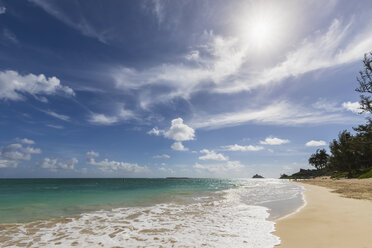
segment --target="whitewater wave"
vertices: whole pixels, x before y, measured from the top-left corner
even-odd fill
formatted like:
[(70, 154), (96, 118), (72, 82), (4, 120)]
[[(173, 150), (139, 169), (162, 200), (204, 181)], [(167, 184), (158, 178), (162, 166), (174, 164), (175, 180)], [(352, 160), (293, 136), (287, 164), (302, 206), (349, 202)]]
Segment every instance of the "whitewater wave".
[[(251, 181), (239, 187), (214, 193), (209, 196), (195, 197), (194, 203), (183, 204), (177, 203), (158, 204), (153, 206), (145, 207), (118, 208), (108, 211), (99, 211), (82, 214), (76, 217), (56, 219), (19, 224), (8, 225), (0, 227), (1, 244), (5, 247), (27, 246), (32, 247), (68, 247), (72, 246), (83, 247), (232, 247), (236, 248), (243, 247), (267, 248), (272, 247), (280, 243), (280, 239), (272, 234), (275, 228), (274, 222), (266, 220), (269, 216), (268, 208), (247, 203), (247, 198), (252, 202), (273, 199), (287, 197), (291, 197), (301, 191), (293, 189), (289, 190), (280, 183), (276, 182), (255, 182)], [(269, 196), (264, 193), (271, 187), (277, 188), (277, 193), (273, 193), (271, 188)], [(246, 194), (250, 193), (251, 198)], [(257, 194), (262, 194), (261, 198)]]

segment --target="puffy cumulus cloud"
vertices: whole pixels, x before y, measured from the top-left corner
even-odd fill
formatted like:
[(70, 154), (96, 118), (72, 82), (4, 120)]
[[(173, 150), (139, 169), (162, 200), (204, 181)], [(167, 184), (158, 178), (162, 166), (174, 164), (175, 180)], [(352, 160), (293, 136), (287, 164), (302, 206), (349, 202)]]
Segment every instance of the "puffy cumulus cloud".
[(62, 92), (67, 95), (72, 96), (76, 94), (70, 87), (61, 85), (60, 80), (55, 77), (51, 77), (47, 78), (42, 74), (38, 75), (32, 74), (24, 75), (20, 75), (17, 71), (7, 70), (5, 71), (0, 71), (0, 99), (17, 101), (18, 100), (25, 100), (24, 94), (29, 94), (37, 97), (37, 95), (51, 95), (59, 93), (57, 92)]
[(46, 157), (40, 164), (40, 167), (44, 169), (48, 169), (52, 171), (65, 170), (73, 170), (75, 169), (75, 165), (78, 163), (78, 159), (74, 158), (73, 158), (70, 160), (65, 161), (58, 159), (54, 159)]
[(105, 159), (100, 161), (96, 161), (96, 158), (99, 157), (99, 153), (92, 151), (86, 153), (86, 155), (88, 164), (95, 166), (104, 172), (110, 172), (121, 171), (133, 173), (144, 173), (149, 172), (149, 168), (145, 166), (141, 166), (135, 163), (130, 163), (118, 161), (111, 161), (106, 158)]
[(270, 137), (272, 136), (268, 137), (263, 141), (260, 141), (260, 144), (267, 145), (280, 145), (285, 144), (291, 142), (287, 139), (282, 139), (274, 137)]
[(326, 145), (326, 142), (322, 140), (316, 141), (317, 140), (312, 140), (310, 141), (305, 144), (307, 147), (311, 147), (324, 146)]
[(169, 129), (167, 130), (160, 130), (156, 127), (147, 132), (150, 135), (154, 135), (158, 136), (162, 135), (166, 138), (171, 139), (175, 141), (172, 145), (171, 148), (174, 150), (181, 151), (185, 151), (189, 150), (183, 146), (182, 141), (186, 141), (193, 140), (195, 137), (195, 130), (191, 127), (183, 123), (183, 119), (181, 118), (176, 118), (171, 121), (171, 125)]
[(99, 157), (99, 153), (98, 152), (90, 151), (86, 153), (86, 157), (88, 165), (89, 164), (94, 163), (94, 158)]
[(164, 133), (164, 136), (170, 139), (172, 139), (176, 141), (184, 141), (193, 140), (195, 136), (195, 132), (194, 129), (183, 123), (183, 119), (182, 118), (178, 118), (171, 121), (171, 126), (169, 130)]
[(174, 142), (171, 146), (172, 149), (178, 151), (188, 151), (188, 148), (184, 147), (185, 146), (181, 143), (183, 142)]
[(352, 112), (355, 113), (359, 114), (363, 112), (363, 109), (362, 111), (361, 106), (359, 102), (351, 102), (350, 101), (342, 103), (342, 107), (347, 110)]
[(213, 164), (201, 164), (197, 163), (193, 165), (193, 168), (198, 170), (207, 171), (216, 175), (225, 175), (226, 177), (226, 173), (228, 173), (232, 171), (238, 171), (244, 168), (245, 166), (239, 161), (227, 161), (223, 163)]
[(227, 151), (259, 151), (264, 149), (264, 147), (260, 146), (256, 146), (250, 145), (244, 146), (236, 144), (233, 145), (223, 146), (221, 148)]
[(170, 157), (170, 156), (166, 154), (161, 154), (163, 155), (157, 155), (153, 156), (153, 158), (160, 159), (169, 159)]
[[(29, 146), (34, 144), (35, 143), (31, 140), (25, 139), (18, 139), (20, 143), (15, 143), (4, 147), (0, 147), (0, 168), (4, 168), (8, 167), (15, 168), (19, 165), (19, 163), (23, 161), (27, 161), (31, 160), (32, 154), (39, 154), (41, 153), (41, 149)], [(23, 144), (28, 145), (28, 146), (24, 146), (25, 145)]]
[(212, 160), (223, 161), (227, 161), (229, 158), (220, 153), (216, 153), (215, 151), (206, 149), (204, 149), (199, 152), (205, 154), (205, 155), (199, 157), (200, 160)]
[(160, 130), (156, 127), (152, 128), (150, 131), (146, 132), (150, 135), (160, 136), (163, 132), (164, 134), (164, 131), (162, 130)]

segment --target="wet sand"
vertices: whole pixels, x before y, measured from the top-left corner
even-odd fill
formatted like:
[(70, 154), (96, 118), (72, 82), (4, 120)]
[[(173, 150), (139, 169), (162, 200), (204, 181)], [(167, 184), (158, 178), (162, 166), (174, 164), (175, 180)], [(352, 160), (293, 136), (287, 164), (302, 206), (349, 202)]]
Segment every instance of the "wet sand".
[[(346, 196), (350, 197), (359, 198), (364, 195), (364, 199), (369, 199), (369, 192), (362, 194), (358, 191), (360, 187), (364, 189), (369, 187), (369, 184), (372, 180), (361, 180), (352, 186), (353, 182), (341, 180), (335, 183), (328, 179), (321, 182), (324, 187), (326, 183), (329, 188), (313, 185), (310, 184), (321, 184), (317, 181), (301, 183), (306, 189), (305, 198), (307, 204), (298, 212), (283, 219), (277, 221), (275, 234), (281, 238), (282, 244), (278, 247), (291, 248), (323, 247), (332, 248), (348, 248), (352, 247), (359, 248), (368, 248), (372, 247), (372, 237), (371, 233), (372, 227), (372, 201), (347, 198), (331, 191), (340, 190), (347, 192)], [(350, 187), (342, 189), (348, 185)]]

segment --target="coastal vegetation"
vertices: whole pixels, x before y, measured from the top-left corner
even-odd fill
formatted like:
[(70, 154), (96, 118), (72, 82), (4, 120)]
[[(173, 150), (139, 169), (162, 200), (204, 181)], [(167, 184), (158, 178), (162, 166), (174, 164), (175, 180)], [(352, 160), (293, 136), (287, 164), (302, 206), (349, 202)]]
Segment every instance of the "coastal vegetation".
[(364, 68), (361, 70), (357, 79), (359, 86), (355, 91), (360, 93), (360, 109), (359, 113), (366, 115), (366, 123), (353, 128), (354, 134), (346, 130), (340, 132), (337, 139), (333, 139), (330, 143), (329, 148), (330, 154), (324, 149), (318, 149), (315, 153), (311, 155), (308, 161), (316, 169), (310, 170), (299, 169), (300, 171), (291, 175), (282, 174), (280, 178), (297, 179), (303, 179), (321, 176), (330, 176), (333, 178), (372, 178), (372, 120), (371, 116), (372, 112), (372, 51), (364, 56), (363, 62)]

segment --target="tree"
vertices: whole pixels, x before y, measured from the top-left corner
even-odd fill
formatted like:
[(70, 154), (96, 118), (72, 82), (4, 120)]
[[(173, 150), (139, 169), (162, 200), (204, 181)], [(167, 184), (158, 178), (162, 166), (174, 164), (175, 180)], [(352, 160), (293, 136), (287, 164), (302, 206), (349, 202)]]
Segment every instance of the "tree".
[[(353, 128), (357, 133), (354, 138), (353, 147), (355, 151), (356, 155), (355, 159), (357, 160), (361, 168), (367, 168), (372, 167), (372, 119), (369, 117), (367, 117), (367, 124), (363, 125), (359, 125), (357, 128)], [(363, 112), (372, 113), (372, 97), (371, 99), (372, 91), (372, 52), (365, 54), (363, 59), (364, 69), (358, 73), (361, 75), (357, 79), (360, 87), (355, 90), (360, 93), (360, 99), (361, 108)]]
[(357, 79), (359, 83), (359, 88), (356, 89), (356, 91), (361, 93), (360, 97), (361, 99), (360, 104), (361, 102), (361, 110), (362, 108), (364, 112), (367, 112), (372, 113), (372, 101), (371, 97), (372, 91), (372, 52), (368, 53), (370, 54), (366, 54), (365, 53), (363, 62), (364, 66), (364, 70), (360, 71), (360, 75)]
[(361, 168), (363, 169), (372, 167), (372, 119), (368, 119), (367, 124), (363, 125), (359, 125), (357, 128), (353, 128), (357, 133), (354, 140), (353, 145), (354, 148), (357, 152), (358, 163), (359, 163)]
[(315, 153), (311, 155), (308, 161), (310, 165), (314, 166), (317, 170), (322, 169), (326, 167), (328, 163), (329, 157), (325, 149), (317, 149)]
[(358, 141), (355, 137), (345, 130), (340, 133), (337, 140), (335, 139), (331, 142), (330, 147), (331, 154), (330, 161), (330, 166), (334, 169), (341, 172), (351, 172), (352, 170), (356, 170), (360, 168), (360, 164), (359, 162), (360, 158), (357, 143), (358, 145)]

